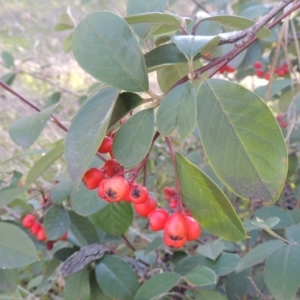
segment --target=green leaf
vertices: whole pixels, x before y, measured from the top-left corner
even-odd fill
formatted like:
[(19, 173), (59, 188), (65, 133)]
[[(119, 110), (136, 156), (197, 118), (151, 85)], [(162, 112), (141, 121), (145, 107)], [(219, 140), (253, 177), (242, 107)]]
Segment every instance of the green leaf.
[(12, 188), (5, 188), (1, 190), (0, 191), (0, 208), (7, 205), (17, 198), (17, 196), (25, 192), (28, 189), (25, 187), (14, 187)]
[(121, 202), (119, 203), (109, 203), (102, 209), (96, 213), (91, 216), (95, 224), (103, 230), (108, 233), (114, 235), (120, 235), (126, 232), (131, 224), (133, 220), (133, 211), (131, 203)]
[(99, 263), (97, 263), (95, 268), (97, 281), (99, 286), (106, 294), (113, 298), (120, 300), (133, 300), (138, 287), (137, 277), (132, 268), (125, 262), (120, 258), (116, 256), (110, 256), (106, 255)]
[(15, 269), (10, 269), (6, 270), (0, 269), (0, 291), (4, 292), (5, 293), (10, 293), (15, 291), (18, 285), (18, 271)]
[(52, 258), (52, 259), (46, 262), (45, 265), (45, 269), (43, 271), (43, 281), (49, 278), (59, 266), (61, 262), (62, 261), (57, 260), (56, 258)]
[(2, 57), (3, 62), (5, 67), (9, 68), (14, 67), (14, 58), (12, 54), (6, 51), (3, 51), (1, 55)]
[(50, 189), (50, 199), (52, 203), (57, 204), (61, 204), (70, 194), (73, 187), (73, 184), (69, 177), (69, 175), (65, 174), (64, 176), (58, 179), (60, 181)]
[(90, 300), (111, 300), (111, 297), (110, 297), (104, 293), (102, 289), (99, 286), (97, 282), (95, 273), (94, 271), (90, 273), (90, 281), (91, 293)]
[(154, 116), (153, 109), (146, 109), (141, 111), (140, 111), (134, 115), (122, 125), (120, 129), (117, 132), (114, 138), (113, 149), (113, 153), (117, 161), (121, 164), (126, 168), (131, 168), (135, 166), (143, 160), (149, 151), (152, 144), (152, 140), (154, 133)]
[(255, 220), (251, 221), (251, 224), (259, 228), (265, 229), (266, 228), (273, 228), (279, 223), (280, 219), (277, 217), (272, 217), (268, 218), (265, 220), (263, 220), (257, 217)]
[(63, 49), (64, 53), (66, 53), (70, 52), (72, 48), (72, 45), (73, 31), (69, 36), (64, 39), (62, 45), (63, 45)]
[(236, 272), (240, 272), (253, 266), (264, 261), (265, 259), (269, 258), (270, 255), (279, 248), (285, 245), (283, 241), (277, 240), (270, 240), (256, 246), (243, 256), (236, 268)]
[(11, 86), (13, 83), (15, 79), (16, 75), (16, 73), (15, 73), (9, 72), (11, 73), (4, 74), (1, 78), (1, 80), (7, 84), (7, 85)]
[(224, 244), (221, 240), (217, 239), (219, 240), (214, 240), (206, 242), (204, 245), (200, 245), (197, 249), (197, 253), (202, 254), (202, 255), (207, 257), (212, 260), (216, 260), (220, 254), (221, 254), (224, 249), (225, 245)]
[(56, 104), (49, 107), (38, 112), (33, 115), (22, 118), (16, 121), (10, 126), (9, 131), (11, 137), (14, 142), (18, 145), (22, 147), (30, 147), (34, 143), (41, 133), (46, 125), (47, 122), (56, 108), (57, 108), (58, 104)]
[[(239, 30), (243, 30), (248, 28), (255, 24), (255, 21), (243, 17), (231, 15), (216, 15), (218, 16), (214, 16), (203, 19), (202, 22), (212, 20), (217, 22), (223, 26)], [(270, 36), (271, 32), (268, 28), (264, 26), (255, 35), (259, 38), (265, 38)]]
[(141, 285), (141, 286), (138, 290), (134, 298), (134, 300), (150, 300), (154, 299), (161, 298), (162, 295), (165, 294), (179, 282), (181, 278), (178, 274), (172, 273), (164, 273), (160, 274), (157, 274), (153, 276), (148, 280)]
[(280, 129), (277, 122), (272, 113), (263, 101), (253, 93), (239, 85), (228, 81), (216, 79), (209, 79), (201, 84), (198, 94), (198, 126), (203, 147), (213, 169), (217, 175), (228, 188), (244, 199), (261, 199), (265, 201), (276, 201), (280, 195), (283, 188), (287, 171), (287, 149)]
[(124, 18), (125, 20), (128, 24), (147, 23), (157, 23), (167, 25), (171, 25), (180, 28), (181, 24), (181, 19), (173, 14), (160, 12), (152, 12), (148, 13), (144, 13), (133, 15), (128, 16)]
[(236, 241), (246, 238), (246, 235), (242, 224), (230, 202), (225, 195), (212, 180), (205, 175), (202, 171), (178, 153), (176, 153), (176, 163), (180, 187), (184, 202), (186, 206), (193, 216), (202, 226), (216, 235), (224, 239)]
[(268, 206), (260, 208), (260, 209), (255, 211), (254, 216), (254, 220), (257, 216), (260, 219), (264, 220), (264, 221), (272, 217), (272, 218), (276, 217), (279, 218), (279, 222), (274, 226), (271, 228), (276, 229), (282, 229), (290, 226), (293, 225), (293, 221), (291, 217), (283, 210), (280, 208), (276, 206), (272, 205), (273, 206)]
[(27, 175), (26, 182), (24, 182), (28, 185), (35, 181), (36, 179), (52, 166), (52, 164), (62, 156), (64, 152), (64, 144), (62, 140), (58, 142), (54, 148), (39, 159), (30, 170)]
[(103, 11), (105, 12), (96, 12), (89, 15), (78, 25), (73, 34), (72, 46), (74, 55), (80, 66), (87, 72), (95, 78), (118, 88), (134, 92), (148, 91), (149, 85), (144, 58), (137, 41), (131, 29), (124, 19), (111, 12)]
[(67, 212), (63, 206), (59, 205), (52, 205), (47, 211), (44, 217), (44, 221), (43, 223), (45, 228), (46, 234), (48, 240), (54, 240), (58, 239), (62, 236), (68, 231), (69, 225), (69, 216)]
[(146, 249), (146, 254), (151, 252), (152, 251), (157, 249), (163, 245), (164, 245), (164, 243), (162, 237), (159, 236), (155, 238), (151, 241), (153, 242), (148, 243), (148, 245)]
[[(162, 11), (168, 2), (168, 0), (155, 0), (149, 1), (133, 0), (129, 0), (127, 6), (127, 14), (128, 16), (133, 15), (140, 14), (138, 13), (157, 12)], [(147, 35), (152, 25), (152, 23), (150, 24), (136, 24), (131, 26), (134, 32), (142, 39), (144, 39)]]
[(293, 225), (287, 228), (285, 234), (286, 237), (289, 242), (293, 243), (300, 244), (300, 226), (299, 224), (297, 225)]
[(228, 300), (223, 295), (216, 291), (212, 290), (206, 290), (202, 289), (204, 290), (200, 290), (194, 295), (196, 296), (195, 300)]
[(225, 283), (226, 293), (229, 300), (238, 300), (243, 299), (248, 290), (248, 286), (250, 283), (248, 276), (249, 276), (251, 271), (247, 270), (240, 273), (232, 273), (227, 276)]
[(203, 54), (205, 54), (212, 51), (218, 44), (220, 40), (220, 36), (204, 36), (196, 35), (198, 36), (190, 35), (175, 35), (174, 37), (173, 35), (173, 40), (176, 45), (178, 48), (185, 56), (188, 60), (192, 60), (195, 56), (196, 54), (200, 52)]
[(187, 274), (185, 275), (185, 279), (190, 283), (193, 285), (198, 286), (205, 286), (218, 283), (217, 282), (217, 278), (216, 273), (212, 270), (204, 266), (198, 266), (192, 270)]
[(196, 126), (197, 114), (196, 116), (197, 110), (196, 93), (193, 85), (189, 82), (176, 87), (169, 92), (162, 101), (158, 109), (156, 116), (156, 125), (158, 130), (161, 134), (165, 136), (170, 136), (175, 130), (179, 138), (186, 138), (190, 136), (193, 132)]
[(44, 108), (45, 108), (49, 107), (58, 103), (61, 97), (61, 92), (56, 92), (52, 93), (47, 99), (46, 102), (43, 107)]
[(81, 108), (73, 120), (66, 138), (65, 155), (68, 171), (72, 180), (77, 188), (81, 180), (81, 179), (98, 149), (106, 133), (107, 128), (112, 111), (119, 92), (120, 91), (112, 87), (101, 91), (90, 98)]
[(0, 269), (9, 269), (20, 268), (28, 265), (34, 262), (39, 261), (39, 257), (35, 247), (33, 243), (26, 233), (14, 225), (3, 222), (0, 222)]
[(254, 91), (259, 97), (264, 98), (269, 87), (269, 84), (270, 84), (269, 98), (271, 99), (277, 94), (284, 89), (291, 86), (291, 79), (275, 79), (277, 80), (272, 80), (271, 82), (267, 84), (259, 87), (254, 90), (256, 91)]
[(90, 220), (86, 217), (80, 216), (76, 214), (76, 213), (72, 211), (68, 211), (70, 222), (69, 228), (68, 237), (72, 238), (72, 235), (75, 239), (74, 245), (75, 244), (80, 247), (86, 246), (90, 244), (99, 242), (99, 238), (96, 229)]
[(285, 245), (274, 252), (269, 258), (266, 263), (264, 271), (264, 277), (266, 285), (271, 294), (275, 300), (290, 300), (294, 299), (300, 285), (300, 245)]
[(59, 17), (59, 19), (54, 29), (56, 31), (61, 31), (73, 29), (75, 26), (74, 22), (70, 14), (68, 13), (62, 13)]
[(73, 300), (77, 299), (84, 300), (89, 300), (91, 291), (90, 292), (89, 276), (89, 272), (87, 268), (84, 268), (78, 272), (71, 275), (66, 279), (65, 287), (64, 288), (63, 295), (65, 300)]
[(100, 199), (97, 193), (97, 189), (93, 190), (89, 190), (82, 184), (80, 184), (78, 189), (74, 188), (72, 190), (70, 199), (72, 208), (76, 213), (80, 215), (87, 216), (95, 213), (101, 209), (105, 207), (106, 203)]

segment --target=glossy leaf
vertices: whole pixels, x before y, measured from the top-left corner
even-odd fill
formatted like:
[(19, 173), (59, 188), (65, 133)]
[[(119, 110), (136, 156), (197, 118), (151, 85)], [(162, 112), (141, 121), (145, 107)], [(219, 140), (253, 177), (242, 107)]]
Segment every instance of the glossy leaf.
[(174, 37), (173, 35), (173, 40), (176, 45), (178, 48), (185, 56), (188, 60), (192, 60), (197, 53), (201, 52), (205, 54), (212, 51), (218, 44), (220, 40), (220, 36), (204, 36), (196, 35), (198, 36), (190, 35), (175, 35)]
[(227, 298), (223, 296), (223, 295), (218, 292), (214, 290), (208, 290), (202, 289), (204, 290), (200, 290), (194, 295), (196, 296), (195, 300), (227, 300)]
[(58, 104), (55, 104), (41, 111), (36, 113), (33, 115), (22, 118), (16, 121), (10, 126), (9, 131), (11, 137), (14, 142), (18, 145), (22, 147), (30, 147), (36, 140), (39, 136), (46, 125), (47, 122), (53, 112), (57, 108)]
[(134, 298), (134, 300), (148, 300), (157, 299), (157, 297), (161, 298), (162, 295), (165, 294), (173, 287), (178, 283), (181, 278), (178, 274), (172, 273), (165, 273), (161, 274), (157, 274), (153, 276), (148, 280), (144, 283), (141, 286), (138, 290)]
[(204, 149), (212, 167), (215, 172), (225, 185), (242, 198), (251, 200), (260, 199), (267, 201), (276, 201), (283, 188), (287, 170), (287, 149), (282, 134), (272, 113), (262, 100), (244, 87), (228, 81), (216, 79), (209, 79), (201, 84), (198, 94), (198, 110), (197, 114), (199, 131)]
[(86, 187), (82, 184), (80, 184), (78, 188), (79, 189), (73, 188), (72, 190), (70, 198), (72, 208), (76, 213), (80, 215), (87, 216), (95, 213), (101, 209), (105, 207), (106, 203), (99, 198), (97, 191), (97, 189), (91, 190), (86, 189)]
[(62, 236), (68, 231), (69, 225), (69, 217), (67, 212), (63, 206), (59, 205), (52, 205), (46, 212), (43, 223), (45, 228), (46, 234), (48, 240), (54, 240), (58, 239)]
[[(248, 28), (255, 24), (255, 21), (243, 17), (232, 15), (216, 15), (218, 16), (214, 16), (203, 19), (202, 22), (212, 20), (217, 22), (223, 26), (239, 30), (243, 30)], [(270, 30), (266, 27), (264, 26), (257, 32), (256, 36), (259, 38), (265, 38), (270, 36), (271, 34)]]
[(225, 195), (212, 180), (205, 175), (201, 170), (187, 160), (177, 152), (176, 157), (176, 163), (182, 197), (186, 206), (193, 216), (202, 226), (216, 235), (228, 240), (237, 241), (246, 238), (246, 235), (242, 224), (230, 202)]
[(61, 141), (55, 144), (57, 145), (54, 148), (39, 159), (30, 170), (27, 175), (26, 182), (24, 182), (28, 185), (32, 183), (47, 170), (52, 166), (52, 164), (62, 156), (64, 152), (64, 145), (63, 141)]
[(300, 245), (286, 245), (276, 250), (269, 258), (266, 263), (264, 271), (264, 277), (266, 285), (271, 294), (275, 300), (290, 300), (294, 299), (300, 285)]
[(17, 198), (17, 196), (25, 192), (28, 189), (25, 187), (15, 187), (11, 188), (5, 188), (0, 190), (0, 208), (7, 205)]
[(266, 259), (270, 257), (271, 254), (279, 248), (285, 245), (285, 243), (279, 240), (270, 240), (258, 245), (245, 254), (239, 263), (236, 268), (236, 272), (240, 272), (257, 264), (262, 262)]
[(176, 87), (169, 92), (161, 102), (156, 115), (156, 125), (159, 132), (164, 136), (169, 136), (175, 131), (179, 138), (186, 138), (192, 134), (194, 130), (196, 125), (197, 111), (196, 92), (193, 86), (189, 81)]
[(198, 286), (205, 286), (218, 283), (217, 282), (217, 278), (216, 273), (212, 270), (204, 266), (198, 266), (192, 270), (187, 274), (185, 275), (185, 279), (190, 283), (193, 285)]
[(56, 25), (54, 29), (56, 31), (61, 31), (73, 29), (75, 27), (74, 22), (70, 14), (68, 13), (62, 13), (59, 17), (58, 23)]
[(11, 224), (3, 222), (0, 222), (0, 269), (9, 269), (20, 268), (28, 265), (34, 262), (39, 261), (39, 257), (35, 247), (32, 241), (26, 233), (17, 227)]
[(143, 160), (148, 152), (151, 146), (154, 133), (154, 116), (153, 109), (147, 109), (140, 111), (131, 117), (121, 127), (117, 132), (114, 138), (113, 149), (113, 153), (117, 161), (126, 168), (131, 168), (135, 166)]
[(234, 272), (228, 275), (225, 282), (226, 293), (229, 300), (238, 300), (243, 299), (246, 293), (247, 293), (248, 287), (250, 284), (248, 277), (250, 274), (250, 272), (251, 271), (247, 270), (240, 273), (236, 273)]
[(108, 233), (114, 235), (120, 235), (126, 232), (131, 224), (133, 220), (133, 210), (131, 204), (124, 202), (118, 203), (109, 203), (102, 209), (96, 213), (91, 216), (95, 224), (103, 230)]
[(104, 293), (104, 292), (99, 286), (97, 282), (95, 273), (94, 271), (90, 273), (90, 283), (91, 291), (90, 300), (111, 300), (111, 297), (110, 297)]
[(212, 260), (216, 260), (219, 255), (221, 254), (224, 249), (225, 245), (224, 244), (221, 240), (213, 240), (207, 242), (203, 245), (201, 245), (197, 248), (197, 252), (202, 255), (207, 257)]
[(174, 15), (169, 13), (159, 12), (151, 12), (149, 13), (144, 13), (133, 15), (128, 16), (124, 18), (128, 24), (147, 23), (158, 23), (168, 25), (172, 25), (180, 27), (181, 23), (181, 22), (180, 18)]
[(87, 168), (98, 149), (105, 135), (111, 114), (113, 110), (115, 102), (120, 91), (112, 87), (101, 91), (90, 98), (81, 108), (73, 120), (66, 138), (65, 155), (68, 171), (72, 180), (77, 188)]
[(120, 300), (132, 300), (138, 288), (137, 276), (131, 267), (125, 262), (120, 258), (116, 256), (110, 256), (106, 255), (100, 262), (96, 264), (96, 268), (95, 269), (96, 273), (96, 277), (98, 284), (103, 291), (108, 295), (113, 298)]
[(288, 241), (290, 241), (292, 243), (300, 244), (300, 226), (299, 224), (297, 225), (293, 225), (286, 229), (285, 235)]
[(67, 277), (66, 282), (64, 288), (63, 295), (65, 300), (72, 300), (76, 299), (85, 300), (89, 300), (90, 298), (90, 292), (89, 276), (89, 272), (87, 268), (82, 269), (82, 270)]
[(96, 12), (89, 15), (78, 25), (73, 34), (72, 47), (75, 58), (81, 67), (87, 72), (95, 78), (118, 88), (126, 90), (139, 92), (148, 90), (148, 78), (145, 65), (144, 58), (137, 41), (131, 29), (124, 19), (111, 12), (104, 11), (102, 12)]

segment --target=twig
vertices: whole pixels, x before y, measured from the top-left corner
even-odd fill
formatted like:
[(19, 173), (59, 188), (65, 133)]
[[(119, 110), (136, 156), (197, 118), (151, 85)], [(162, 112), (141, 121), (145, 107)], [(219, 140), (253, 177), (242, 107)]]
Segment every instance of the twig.
[(270, 297), (263, 294), (257, 286), (253, 280), (249, 275), (248, 277), (247, 277), (254, 288), (261, 298), (261, 300), (270, 300), (273, 298), (270, 298)]
[(125, 242), (128, 247), (135, 252), (137, 250), (135, 248), (130, 242), (124, 234), (121, 235), (122, 238)]
[(197, 7), (201, 9), (208, 14), (210, 14), (208, 10), (202, 5), (200, 4), (195, 0), (191, 0)]

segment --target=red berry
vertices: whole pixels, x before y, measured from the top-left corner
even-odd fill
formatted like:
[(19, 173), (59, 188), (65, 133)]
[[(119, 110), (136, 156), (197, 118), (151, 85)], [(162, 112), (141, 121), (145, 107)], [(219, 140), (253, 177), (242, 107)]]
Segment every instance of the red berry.
[(169, 235), (165, 232), (163, 238), (164, 243), (169, 247), (175, 248), (179, 248), (183, 247), (186, 242), (187, 238), (185, 237), (181, 239), (174, 239)]
[(226, 65), (226, 70), (228, 73), (232, 73), (235, 72), (236, 69), (228, 65)]
[(279, 123), (282, 128), (285, 128), (289, 125), (284, 121), (280, 121)]
[(66, 240), (68, 236), (68, 232), (66, 232), (62, 237), (61, 235), (60, 240)]
[(264, 79), (269, 80), (270, 80), (270, 73), (265, 73), (264, 75)]
[(155, 200), (152, 197), (148, 196), (148, 198), (144, 203), (140, 204), (134, 204), (134, 208), (136, 212), (137, 213), (141, 216), (143, 217), (147, 217), (150, 213), (151, 212), (156, 209), (157, 204)]
[(175, 188), (171, 187), (165, 187), (163, 190), (164, 194), (166, 199), (168, 200), (172, 197), (178, 194), (177, 193), (177, 192)]
[(264, 71), (260, 69), (259, 69), (255, 71), (255, 75), (259, 77), (262, 77), (264, 75)]
[(45, 241), (46, 239), (46, 235), (45, 230), (43, 226), (42, 225), (36, 234), (36, 236), (37, 240), (41, 241)]
[(33, 226), (30, 228), (30, 232), (34, 235), (36, 235), (40, 228), (41, 228), (41, 224), (37, 222), (35, 222)]
[(148, 191), (146, 187), (142, 185), (135, 184), (130, 188), (129, 193), (126, 198), (129, 200), (133, 203), (138, 204), (144, 203), (148, 198)]
[(164, 231), (165, 229), (165, 234), (169, 235), (170, 239), (175, 240), (180, 240), (186, 238), (187, 234), (187, 225), (185, 216), (180, 212), (177, 212), (170, 216), (169, 216), (165, 224)]
[(104, 200), (111, 202), (119, 202), (123, 200), (128, 194), (129, 190), (129, 185), (127, 181), (127, 180), (122, 177), (114, 177), (112, 178), (106, 179), (100, 182), (98, 189), (98, 195)]
[(114, 159), (110, 159), (106, 161), (103, 167), (103, 170), (107, 176), (111, 177), (118, 174), (121, 168), (121, 165)]
[(46, 249), (49, 250), (49, 251), (53, 249), (53, 244), (54, 246), (55, 241), (47, 241), (46, 244)]
[(36, 220), (36, 217), (33, 215), (29, 214), (27, 215), (23, 218), (22, 223), (23, 227), (27, 228), (31, 228), (34, 224)]
[(201, 229), (198, 223), (194, 218), (190, 216), (186, 216), (187, 230), (187, 240), (189, 241), (197, 239), (200, 235), (201, 233)]
[(112, 146), (113, 142), (112, 138), (108, 136), (105, 136), (98, 150), (98, 152), (103, 153), (107, 153), (111, 151), (112, 150)]
[(148, 216), (148, 221), (149, 227), (152, 231), (156, 231), (163, 230), (167, 219), (169, 215), (167, 211), (163, 209), (159, 209), (151, 211)]
[(90, 189), (94, 189), (98, 187), (100, 182), (105, 178), (105, 173), (101, 170), (96, 168), (92, 168), (85, 172), (85, 173), (83, 177), (83, 181), (87, 189), (92, 190)]
[(227, 66), (224, 66), (220, 68), (219, 71), (222, 75), (227, 69), (226, 68), (226, 67)]
[(260, 61), (255, 61), (253, 65), (254, 68), (257, 69), (261, 69), (262, 65)]
[(277, 121), (279, 121), (283, 119), (283, 115), (282, 114), (278, 114), (276, 117)]
[(173, 197), (173, 198), (170, 199), (169, 203), (169, 207), (172, 208), (176, 208), (177, 206), (178, 200), (177, 199)]
[(275, 71), (279, 77), (283, 77), (285, 74), (284, 70), (280, 68)]

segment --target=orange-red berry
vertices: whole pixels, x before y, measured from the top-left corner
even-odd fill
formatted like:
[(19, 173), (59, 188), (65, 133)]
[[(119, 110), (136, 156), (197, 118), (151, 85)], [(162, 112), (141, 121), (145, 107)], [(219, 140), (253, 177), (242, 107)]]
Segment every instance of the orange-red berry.
[(174, 248), (179, 248), (183, 247), (187, 240), (186, 236), (181, 239), (175, 239), (171, 236), (164, 232), (163, 240), (166, 246)]
[(90, 189), (94, 189), (98, 187), (100, 182), (105, 178), (105, 173), (101, 170), (96, 168), (92, 168), (85, 172), (85, 173), (83, 177), (83, 181), (87, 189), (92, 190)]
[(41, 228), (41, 224), (37, 222), (36, 221), (30, 229), (30, 232), (34, 235), (36, 235), (40, 228)]
[(255, 69), (261, 69), (262, 65), (260, 61), (255, 61), (253, 65)]
[(41, 241), (45, 241), (46, 239), (46, 235), (45, 230), (43, 226), (42, 225), (36, 234), (36, 236), (37, 240)]
[(226, 66), (226, 70), (228, 73), (232, 73), (235, 72), (236, 69), (228, 65)]
[(169, 236), (170, 239), (175, 240), (180, 240), (185, 238), (186, 240), (187, 234), (187, 225), (185, 216), (180, 212), (177, 212), (169, 216), (165, 224), (164, 231), (165, 229), (165, 234)]
[(168, 200), (172, 197), (178, 194), (177, 193), (177, 192), (175, 188), (171, 187), (165, 187), (163, 190), (164, 194), (166, 199)]
[(147, 217), (150, 213), (151, 212), (156, 209), (157, 204), (155, 200), (152, 197), (148, 196), (148, 198), (144, 203), (140, 204), (134, 204), (134, 208), (136, 212), (137, 213), (141, 216), (143, 217)]
[(196, 239), (200, 236), (201, 232), (201, 228), (197, 221), (192, 217), (190, 216), (186, 216), (187, 230), (187, 241), (195, 240)]
[(62, 237), (61, 235), (60, 240), (66, 240), (68, 236), (68, 232), (66, 232)]
[(280, 121), (279, 123), (282, 128), (286, 128), (288, 126), (287, 122), (284, 121)]
[(107, 176), (111, 177), (118, 174), (121, 168), (120, 162), (119, 164), (115, 159), (110, 159), (106, 161), (103, 167), (103, 170)]
[(264, 75), (264, 71), (260, 69), (259, 69), (255, 71), (255, 75), (259, 77), (262, 77)]
[(270, 80), (270, 73), (265, 73), (264, 75), (264, 79), (269, 80)]
[(163, 209), (156, 209), (149, 213), (148, 218), (148, 222), (149, 228), (153, 231), (158, 231), (164, 229), (164, 227), (169, 215), (167, 211)]
[(144, 203), (148, 198), (148, 191), (146, 187), (142, 185), (135, 184), (133, 185), (132, 185), (126, 198), (129, 200), (133, 203), (138, 204)]
[(27, 215), (23, 218), (22, 223), (23, 227), (27, 228), (31, 228), (34, 224), (36, 220), (36, 217), (33, 215), (29, 214)]
[(98, 152), (103, 153), (109, 153), (112, 149), (113, 141), (111, 137), (107, 136), (105, 136), (98, 150)]
[(129, 184), (125, 178), (121, 177), (115, 177), (107, 179), (106, 179), (100, 182), (98, 189), (98, 195), (104, 200), (111, 202), (117, 202), (121, 201), (128, 195), (129, 189)]

